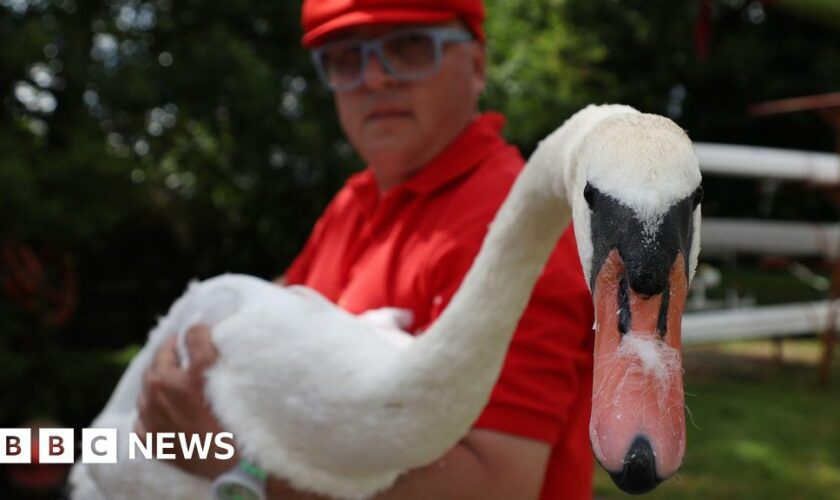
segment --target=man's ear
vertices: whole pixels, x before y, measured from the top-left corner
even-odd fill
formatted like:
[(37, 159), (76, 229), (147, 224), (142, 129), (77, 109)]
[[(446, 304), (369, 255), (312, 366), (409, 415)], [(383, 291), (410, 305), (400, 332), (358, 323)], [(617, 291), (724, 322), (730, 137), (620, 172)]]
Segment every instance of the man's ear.
[(477, 42), (472, 44), (472, 46), (473, 83), (476, 94), (480, 94), (486, 89), (486, 78), (487, 60), (486, 49), (483, 44)]

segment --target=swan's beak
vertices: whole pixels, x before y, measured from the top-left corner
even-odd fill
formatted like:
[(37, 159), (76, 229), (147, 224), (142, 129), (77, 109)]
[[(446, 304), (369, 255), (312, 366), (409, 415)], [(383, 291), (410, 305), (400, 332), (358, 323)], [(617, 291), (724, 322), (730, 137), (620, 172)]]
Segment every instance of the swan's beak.
[(590, 439), (597, 459), (621, 489), (629, 493), (644, 493), (677, 471), (682, 462), (686, 441), (681, 355), (681, 319), (688, 291), (684, 256), (680, 252), (669, 268), (653, 273), (661, 277), (662, 284), (653, 287), (632, 275), (618, 250), (612, 249), (595, 277), (594, 296), (596, 328), (592, 413), (590, 424)]

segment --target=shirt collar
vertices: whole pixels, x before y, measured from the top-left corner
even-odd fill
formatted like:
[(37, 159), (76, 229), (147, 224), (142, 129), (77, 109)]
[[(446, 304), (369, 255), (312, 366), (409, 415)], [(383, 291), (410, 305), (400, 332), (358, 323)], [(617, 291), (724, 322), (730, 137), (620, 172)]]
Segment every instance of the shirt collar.
[[(505, 124), (505, 116), (496, 112), (487, 112), (476, 117), (455, 140), (427, 165), (403, 184), (394, 188), (394, 190), (406, 190), (421, 194), (428, 194), (434, 192), (475, 169), (483, 159), (507, 145), (500, 134)], [(378, 187), (372, 170), (369, 167), (348, 179), (347, 186), (360, 196), (374, 196), (378, 198)]]
[(505, 118), (500, 113), (490, 112), (477, 116), (457, 138), (426, 166), (402, 185), (407, 189), (420, 194), (426, 194), (434, 192), (476, 168), (484, 158), (506, 145), (500, 135), (505, 123)]

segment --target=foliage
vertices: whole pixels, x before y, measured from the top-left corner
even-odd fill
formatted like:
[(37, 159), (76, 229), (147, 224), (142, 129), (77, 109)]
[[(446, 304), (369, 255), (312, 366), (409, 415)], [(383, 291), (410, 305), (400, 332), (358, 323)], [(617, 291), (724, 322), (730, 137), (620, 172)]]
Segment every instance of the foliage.
[(834, 28), (840, 27), (840, 4), (834, 0), (782, 0), (777, 2), (779, 8), (786, 10), (796, 15), (813, 22)]
[(597, 39), (596, 34), (566, 21), (564, 0), (543, 0), (532, 2), (501, 0), (487, 1), (488, 13), (487, 26), (489, 63), (488, 84), (483, 104), (488, 108), (503, 111), (508, 118), (507, 134), (510, 140), (529, 149), (542, 137), (559, 124), (559, 117), (565, 117), (589, 103), (603, 99), (605, 91), (611, 87), (613, 74), (595, 67), (607, 57), (607, 47)]
[(27, 282), (36, 296), (42, 283), (57, 279), (49, 255), (70, 254), (79, 281), (71, 322), (56, 328), (24, 309), (22, 298), (0, 288), (0, 385), (0, 426), (16, 426), (32, 416), (49, 415), (67, 425), (85, 426), (101, 407), (125, 361), (115, 363), (112, 352), (143, 340), (148, 329), (190, 279), (234, 270), (270, 277), (278, 275), (298, 251), (315, 218), (346, 175), (359, 166), (339, 132), (328, 94), (317, 84), (307, 56), (298, 46), (297, 3), (109, 0), (0, 0), (0, 114), (0, 282), (32, 270), (4, 257), (7, 250), (21, 243), (40, 259)]

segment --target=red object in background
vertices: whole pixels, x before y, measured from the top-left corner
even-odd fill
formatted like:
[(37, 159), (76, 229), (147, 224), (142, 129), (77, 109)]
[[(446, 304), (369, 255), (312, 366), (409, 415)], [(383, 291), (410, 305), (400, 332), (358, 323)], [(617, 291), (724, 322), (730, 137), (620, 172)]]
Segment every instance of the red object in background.
[(694, 44), (696, 57), (700, 60), (707, 60), (710, 54), (709, 47), (711, 38), (712, 26), (711, 20), (713, 9), (713, 0), (700, 0), (700, 4), (694, 30)]
[(69, 254), (50, 251), (35, 252), (30, 246), (16, 241), (6, 241), (0, 247), (0, 283), (5, 294), (14, 302), (30, 313), (36, 315), (45, 326), (57, 328), (67, 323), (75, 310), (77, 294), (77, 278), (72, 258)]

